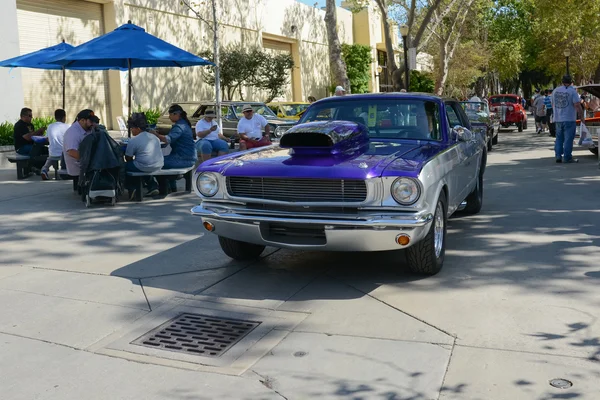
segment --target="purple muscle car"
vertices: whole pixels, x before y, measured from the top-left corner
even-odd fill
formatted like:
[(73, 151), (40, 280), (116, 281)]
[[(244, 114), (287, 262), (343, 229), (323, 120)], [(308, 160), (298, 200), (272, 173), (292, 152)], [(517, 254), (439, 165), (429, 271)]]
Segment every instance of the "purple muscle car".
[(202, 217), (204, 228), (218, 235), (223, 252), (235, 259), (258, 258), (266, 246), (297, 249), (347, 251), (376, 251), (406, 249), (410, 269), (415, 273), (434, 274), (441, 269), (444, 260), (447, 217), (459, 209), (472, 214), (480, 212), (483, 200), (483, 177), (487, 157), (485, 140), (481, 135), (472, 133), (470, 122), (458, 101), (423, 94), (393, 93), (332, 97), (313, 103), (306, 111), (298, 124), (282, 136), (279, 144), (215, 158), (200, 165), (195, 174), (195, 190), (203, 201), (191, 210), (194, 215)]

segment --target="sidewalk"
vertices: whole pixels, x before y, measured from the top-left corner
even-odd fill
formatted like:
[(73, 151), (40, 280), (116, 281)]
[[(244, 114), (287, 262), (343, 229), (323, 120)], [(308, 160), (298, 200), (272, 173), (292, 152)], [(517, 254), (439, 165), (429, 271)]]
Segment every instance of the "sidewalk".
[[(600, 231), (594, 222), (600, 190), (597, 165), (593, 156), (578, 151), (579, 165), (554, 164), (550, 138), (505, 132), (488, 159), (484, 210), (477, 216), (452, 218), (450, 222), (445, 269), (435, 277), (423, 278), (405, 273), (403, 252), (363, 253), (322, 253), (267, 249), (259, 262), (235, 262), (222, 255), (216, 236), (203, 233), (199, 221), (188, 212), (199, 200), (192, 194), (176, 194), (160, 200), (86, 208), (65, 181), (15, 180), (13, 169), (0, 169), (0, 300), (5, 307), (0, 308), (0, 398), (13, 400), (152, 399), (393, 399), (496, 400), (595, 399), (600, 391), (600, 355), (597, 288)], [(165, 347), (179, 339), (194, 340), (194, 335), (210, 342), (203, 350), (222, 354), (196, 353)], [(205, 316), (204, 329), (188, 322), (167, 328), (163, 325), (184, 313)], [(574, 383), (571, 389), (557, 389), (548, 383), (557, 377)], [(145, 336), (156, 328), (168, 339)], [(557, 200), (556, 193), (568, 193), (566, 201)], [(232, 329), (232, 323), (251, 327)]]

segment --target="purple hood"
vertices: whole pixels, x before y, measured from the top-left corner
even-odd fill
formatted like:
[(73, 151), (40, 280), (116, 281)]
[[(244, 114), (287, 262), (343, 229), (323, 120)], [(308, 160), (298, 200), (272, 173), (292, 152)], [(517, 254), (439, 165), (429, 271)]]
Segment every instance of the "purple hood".
[(369, 139), (365, 125), (342, 121), (328, 121), (298, 125), (286, 133), (282, 138), (280, 144), (224, 156), (205, 162), (198, 167), (198, 172), (211, 171), (227, 176), (316, 178), (363, 179), (386, 176), (402, 176), (417, 177), (426, 161), (445, 148), (443, 144), (438, 142), (396, 139)]

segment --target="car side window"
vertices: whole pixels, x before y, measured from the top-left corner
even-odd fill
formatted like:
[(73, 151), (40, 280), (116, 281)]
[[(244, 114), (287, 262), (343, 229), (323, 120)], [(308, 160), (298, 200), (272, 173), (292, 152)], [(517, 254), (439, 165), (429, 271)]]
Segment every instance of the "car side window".
[(229, 120), (233, 120), (235, 119), (235, 115), (231, 107), (227, 106), (222, 106), (221, 112), (221, 116)]
[(199, 109), (190, 117), (193, 118), (200, 118), (200, 116), (204, 115), (205, 110), (209, 107), (206, 105), (201, 105)]
[(455, 109), (451, 104), (446, 103), (445, 105), (446, 109), (446, 113), (448, 118), (448, 122), (449, 122), (451, 128), (453, 128), (458, 125), (463, 126), (462, 122)]
[(460, 107), (458, 103), (453, 103), (452, 106), (455, 110), (458, 117), (461, 122), (460, 125), (470, 130), (471, 128), (471, 124), (469, 119), (466, 113), (462, 107)]

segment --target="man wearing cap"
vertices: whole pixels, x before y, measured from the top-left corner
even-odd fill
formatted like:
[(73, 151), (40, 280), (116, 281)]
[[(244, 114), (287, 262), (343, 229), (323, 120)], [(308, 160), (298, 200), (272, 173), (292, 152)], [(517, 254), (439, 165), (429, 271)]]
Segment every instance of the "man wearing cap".
[[(239, 120), (237, 128), (238, 133), (240, 136), (240, 150), (244, 150), (271, 145), (270, 134), (270, 127), (267, 121), (263, 116), (254, 113), (254, 111), (251, 105), (245, 105), (242, 109), (244, 117)], [(264, 127), (264, 136), (262, 130)]]
[(342, 86), (337, 86), (335, 89), (335, 96), (344, 96), (346, 91)]
[(578, 160), (572, 158), (572, 151), (576, 128), (576, 121), (578, 117), (582, 120), (583, 114), (578, 93), (572, 85), (572, 79), (570, 75), (565, 75), (562, 79), (563, 85), (556, 88), (552, 94), (552, 104), (554, 121), (556, 125), (555, 158), (556, 163), (569, 163), (578, 162)]
[(203, 162), (211, 158), (213, 152), (216, 151), (219, 156), (227, 154), (229, 150), (228, 140), (225, 136), (221, 134), (217, 121), (214, 120), (216, 116), (215, 111), (210, 109), (205, 111), (204, 118), (199, 120), (196, 125), (195, 129), (198, 140), (195, 145)]
[(70, 176), (80, 176), (80, 166), (79, 162), (80, 158), (79, 150), (79, 146), (85, 136), (91, 129), (93, 125), (99, 123), (99, 119), (95, 116), (93, 110), (86, 109), (79, 112), (75, 121), (65, 132), (63, 142), (63, 153), (65, 160), (67, 171)]

